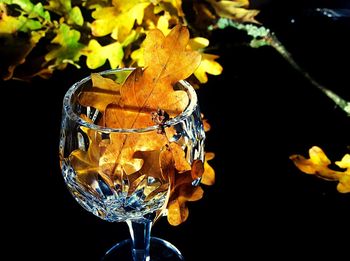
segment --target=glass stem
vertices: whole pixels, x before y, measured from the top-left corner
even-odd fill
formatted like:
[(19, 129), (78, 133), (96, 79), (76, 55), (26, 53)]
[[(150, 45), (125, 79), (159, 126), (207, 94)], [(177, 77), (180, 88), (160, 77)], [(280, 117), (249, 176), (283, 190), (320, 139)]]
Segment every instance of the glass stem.
[(152, 223), (151, 219), (143, 218), (140, 220), (128, 220), (126, 221), (128, 225), (131, 237), (131, 247), (133, 259), (135, 261), (150, 261), (150, 239)]

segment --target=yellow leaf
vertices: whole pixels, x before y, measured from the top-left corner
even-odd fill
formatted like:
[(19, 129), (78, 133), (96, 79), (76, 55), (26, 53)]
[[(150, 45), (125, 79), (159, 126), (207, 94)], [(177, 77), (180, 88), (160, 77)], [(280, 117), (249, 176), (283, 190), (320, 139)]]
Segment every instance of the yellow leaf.
[[(169, 25), (169, 20), (172, 18), (169, 13), (165, 11), (163, 15), (159, 17), (156, 24), (151, 20), (147, 21), (149, 29), (158, 29), (165, 35), (166, 35), (170, 32)], [(131, 54), (131, 56), (132, 60), (136, 62), (138, 67), (144, 67), (145, 63), (143, 53), (144, 55), (144, 44), (142, 43), (139, 49), (134, 50)]]
[(346, 154), (342, 159), (343, 160), (335, 162), (335, 164), (342, 168), (347, 168), (349, 173), (350, 169), (350, 154)]
[[(80, 183), (85, 186), (90, 186), (97, 178), (99, 174), (100, 170), (98, 162), (99, 158), (101, 154), (101, 149), (99, 145), (101, 141), (101, 136), (97, 132), (87, 128), (81, 126), (81, 129), (87, 136), (89, 140), (89, 146), (86, 152), (84, 148), (78, 149), (72, 152), (69, 157), (71, 163), (77, 175), (77, 178)], [(87, 118), (84, 119), (88, 120)]]
[(257, 10), (251, 10), (247, 9), (250, 2), (246, 0), (220, 1), (213, 0), (209, 0), (210, 3), (215, 10), (218, 16), (235, 20), (237, 22), (242, 22), (259, 23), (255, 20), (255, 16), (260, 12)]
[(196, 38), (191, 38), (189, 42), (189, 45), (192, 50), (201, 50), (207, 47), (209, 44), (210, 43), (208, 39), (201, 37), (194, 37)]
[(191, 170), (191, 166), (185, 157), (185, 153), (184, 151), (179, 144), (173, 142), (171, 143), (170, 144), (170, 148), (173, 155), (174, 160), (175, 164), (175, 167), (179, 173), (180, 173)]
[[(219, 75), (221, 74), (223, 69), (221, 65), (217, 62), (214, 60), (220, 57), (216, 55), (214, 55), (202, 53), (202, 59), (200, 64), (196, 71), (195, 70), (194, 74), (198, 80), (202, 83), (206, 83), (208, 80), (207, 73), (213, 75)], [(209, 45), (209, 40), (205, 38), (200, 37), (196, 37), (191, 39), (190, 38), (189, 45), (192, 50), (203, 51), (203, 49)]]
[(96, 19), (92, 24), (92, 34), (95, 36), (104, 36), (110, 34), (112, 37), (122, 43), (128, 36), (130, 34), (135, 22), (140, 25), (142, 22), (145, 8), (150, 5), (150, 2), (146, 0), (135, 0), (121, 1), (113, 0), (113, 7), (106, 7), (98, 8), (92, 13), (92, 17)]
[(181, 17), (185, 16), (184, 15), (184, 13), (182, 9), (182, 0), (164, 0), (161, 2), (170, 3), (177, 11), (177, 15)]
[(64, 64), (70, 63), (74, 64), (74, 62), (79, 60), (80, 55), (82, 54), (81, 51), (84, 45), (79, 42), (80, 36), (80, 32), (74, 29), (71, 29), (67, 24), (61, 24), (54, 39), (50, 42), (58, 45), (58, 47), (52, 50), (45, 56), (45, 60), (48, 61), (55, 60), (55, 66), (66, 65)]
[(309, 151), (310, 158), (307, 159), (300, 155), (292, 155), (290, 158), (298, 168), (302, 171), (307, 174), (315, 175), (326, 180), (332, 180), (339, 181), (337, 188), (339, 192), (344, 193), (350, 192), (350, 154), (346, 154), (341, 161), (337, 161), (336, 163), (339, 167), (347, 169), (343, 172), (333, 170), (328, 167), (331, 163), (331, 162), (320, 148), (314, 145)]
[(144, 51), (143, 47), (140, 48), (132, 52), (131, 55), (132, 60), (136, 62), (138, 67), (144, 67), (144, 63), (145, 64), (143, 55)]
[(166, 35), (170, 32), (169, 25), (169, 19), (171, 18), (169, 14), (167, 12), (166, 14), (160, 17), (159, 18), (158, 22), (157, 23), (157, 28), (162, 31), (164, 35)]
[(342, 193), (349, 193), (350, 191), (350, 154), (346, 154), (342, 159), (343, 160), (335, 162), (335, 164), (342, 168), (346, 169), (346, 170), (343, 176), (339, 179), (339, 183), (337, 187), (338, 191)]
[(124, 55), (124, 52), (122, 46), (119, 42), (115, 42), (105, 46), (101, 46), (95, 39), (91, 40), (90, 39), (89, 45), (85, 48), (82, 50), (82, 54), (88, 57), (86, 61), (87, 65), (90, 69), (95, 69), (105, 64), (107, 58), (109, 62), (112, 69), (116, 68), (122, 64), (122, 60)]
[(217, 62), (215, 60), (220, 56), (207, 54), (202, 54), (202, 60), (200, 65), (198, 68), (194, 73), (194, 74), (198, 80), (202, 83), (206, 83), (208, 80), (207, 73), (213, 75), (219, 75), (221, 74), (223, 69), (221, 65)]
[(198, 159), (192, 162), (191, 171), (191, 176), (193, 180), (195, 180), (202, 177), (202, 176), (204, 172), (204, 165), (202, 161)]
[(215, 182), (215, 172), (213, 168), (209, 165), (208, 161), (212, 160), (215, 156), (215, 154), (211, 152), (206, 152), (205, 154), (204, 171), (203, 175), (202, 176), (201, 183), (207, 185), (213, 185)]
[(7, 15), (7, 9), (5, 5), (6, 4), (0, 3), (0, 34), (12, 34), (16, 32), (20, 27), (22, 23), (21, 22), (18, 18)]
[(204, 192), (202, 188), (198, 186), (196, 187), (191, 185), (191, 183), (184, 183), (177, 187), (176, 192), (172, 195), (168, 205), (168, 213), (167, 215), (168, 221), (171, 225), (176, 226), (186, 221), (189, 215), (189, 211), (186, 203), (189, 201), (195, 201), (200, 200), (203, 196)]
[(181, 215), (181, 206), (178, 200), (177, 199), (173, 199), (175, 200), (170, 201), (167, 208), (168, 208), (168, 212), (167, 217), (169, 224), (176, 226), (180, 224), (186, 220), (188, 215), (185, 214)]
[(185, 49), (189, 40), (189, 33), (186, 27), (175, 26), (169, 34), (165, 37), (161, 31), (157, 29), (149, 31), (144, 42), (144, 53), (145, 69), (138, 68), (132, 72), (121, 88), (121, 94), (122, 98), (117, 106), (111, 105), (106, 111), (106, 122), (107, 126), (117, 128), (137, 128), (155, 125), (149, 114), (155, 111), (159, 108), (165, 111), (171, 116), (176, 116), (188, 105), (188, 95), (183, 91), (173, 89), (173, 85), (181, 79), (185, 79), (190, 76), (200, 63), (200, 57), (199, 53)]
[(79, 103), (86, 107), (91, 106), (97, 109), (102, 113), (105, 111), (107, 105), (111, 103), (118, 103), (120, 96), (120, 85), (111, 79), (102, 77), (100, 74), (91, 74), (91, 78), (93, 85), (93, 87), (87, 91), (85, 90), (80, 93), (79, 98)]
[[(188, 106), (189, 99), (186, 92), (175, 87), (177, 82), (190, 76), (200, 64), (200, 54), (187, 47), (189, 39), (189, 32), (186, 27), (176, 25), (166, 37), (159, 29), (149, 31), (143, 45), (145, 68), (137, 68), (116, 84), (112, 79), (103, 77), (97, 74), (92, 74), (93, 87), (84, 89), (79, 98), (80, 103), (86, 107), (91, 106), (99, 109), (103, 120), (97, 124), (113, 128), (140, 128), (157, 125), (158, 129), (140, 133), (134, 133), (112, 132), (107, 135), (99, 133), (87, 133), (91, 146), (86, 153), (84, 147), (72, 153), (70, 157), (76, 168), (80, 170), (85, 167), (87, 171), (79, 174), (81, 182), (88, 187), (98, 175), (111, 187), (116, 187), (129, 195), (142, 187), (146, 202), (161, 194), (167, 196), (168, 208), (168, 220), (173, 225), (178, 225), (187, 219), (189, 211), (186, 205), (187, 201), (195, 201), (201, 199), (204, 192), (197, 182), (193, 182), (204, 176), (204, 184), (210, 184), (214, 182), (214, 172), (209, 165), (196, 157), (192, 161), (192, 155), (185, 151), (187, 143), (181, 145), (174, 142), (169, 137), (175, 128), (162, 125), (166, 120), (179, 114)], [(92, 50), (103, 48), (95, 40), (91, 40), (89, 46)], [(95, 138), (99, 139), (98, 146), (93, 146)], [(213, 154), (208, 154), (207, 159), (213, 158)], [(87, 109), (81, 112), (90, 114)]]

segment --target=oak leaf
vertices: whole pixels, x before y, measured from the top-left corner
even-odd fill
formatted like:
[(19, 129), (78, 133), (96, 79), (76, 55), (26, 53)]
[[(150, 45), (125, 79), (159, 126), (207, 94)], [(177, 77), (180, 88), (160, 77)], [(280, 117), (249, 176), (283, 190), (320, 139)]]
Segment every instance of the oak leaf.
[(87, 47), (86, 47), (80, 52), (87, 57), (86, 64), (91, 69), (95, 69), (104, 65), (107, 59), (108, 59), (111, 68), (114, 69), (122, 65), (122, 61), (124, 56), (123, 46), (119, 42), (115, 42), (102, 47), (97, 40), (93, 39), (89, 43)]
[(98, 8), (92, 13), (92, 17), (96, 20), (91, 24), (92, 32), (93, 36), (105, 36), (111, 34), (112, 37), (122, 43), (130, 33), (133, 27), (135, 22), (140, 25), (142, 22), (144, 13), (144, 9), (152, 3), (146, 0), (134, 0), (124, 1), (112, 0), (113, 7), (104, 7)]
[(229, 1), (225, 0), (221, 1), (212, 0), (208, 0), (208, 1), (212, 6), (214, 8), (217, 15), (223, 18), (228, 18), (233, 20), (237, 22), (242, 22), (259, 23), (259, 22), (255, 20), (255, 16), (257, 16), (259, 12), (258, 10), (252, 10), (248, 9), (249, 5), (249, 1), (247, 0), (237, 0)]
[(307, 159), (300, 155), (292, 155), (290, 158), (298, 168), (306, 174), (315, 175), (323, 179), (328, 180), (335, 181), (339, 181), (337, 188), (339, 192), (344, 193), (350, 193), (350, 154), (346, 154), (341, 160), (334, 163), (341, 168), (345, 168), (345, 171), (338, 171), (330, 169), (329, 166), (331, 162), (320, 147), (314, 146), (309, 150), (309, 154), (310, 158)]
[(200, 62), (200, 56), (197, 52), (186, 50), (189, 39), (189, 33), (186, 27), (177, 26), (165, 37), (160, 30), (156, 29), (149, 32), (144, 43), (144, 51), (145, 69), (138, 68), (133, 71), (121, 88), (121, 99), (117, 105), (113, 104), (106, 111), (106, 123), (108, 127), (119, 128), (138, 128), (152, 126), (154, 124), (149, 116), (150, 112), (155, 111), (159, 108), (165, 110), (169, 115), (174, 116), (182, 112), (185, 107), (188, 103), (187, 94), (183, 91), (175, 91), (172, 86), (180, 80), (186, 78), (192, 74)]
[(72, 5), (71, 0), (58, 0), (60, 1), (54, 0), (50, 0), (48, 1), (49, 5), (45, 6), (46, 9), (55, 12), (55, 13), (65, 17), (67, 21), (68, 24), (76, 24), (80, 26), (82, 26), (84, 22), (84, 19), (81, 12), (80, 8), (77, 6), (72, 7)]
[[(158, 28), (149, 32), (144, 42), (144, 54), (145, 68), (136, 68), (127, 77), (125, 82), (118, 82), (95, 74), (91, 75), (93, 87), (82, 92), (79, 99), (82, 106), (97, 108), (103, 115), (103, 126), (114, 128), (144, 128), (158, 124), (159, 128), (141, 133), (111, 132), (103, 140), (101, 135), (96, 136), (99, 140), (95, 143), (96, 137), (89, 138), (89, 142), (93, 147), (86, 152), (78, 150), (72, 153), (71, 159), (78, 170), (79, 179), (88, 186), (93, 180), (98, 175), (109, 185), (130, 196), (137, 190), (142, 190), (146, 201), (161, 193), (168, 193), (168, 204), (163, 205), (168, 209), (168, 219), (171, 225), (178, 225), (187, 219), (189, 212), (186, 202), (199, 200), (203, 195), (203, 191), (200, 186), (194, 186), (194, 181), (202, 179), (204, 184), (212, 184), (214, 180), (214, 172), (208, 164), (198, 159), (190, 162), (183, 146), (169, 140), (174, 134), (171, 127), (164, 129), (160, 127), (169, 117), (175, 117), (185, 109), (189, 102), (187, 92), (178, 90), (174, 87), (177, 82), (190, 76), (200, 64), (200, 54), (188, 48), (189, 34), (187, 28), (180, 26), (175, 26), (166, 37)], [(210, 153), (206, 160), (211, 159), (214, 155)], [(81, 171), (84, 166), (88, 172)]]
[[(92, 130), (85, 127), (81, 127), (81, 131), (87, 135), (88, 139), (88, 150), (85, 149), (85, 147), (81, 147), (79, 149), (75, 150), (70, 154), (69, 159), (77, 175), (77, 180), (84, 186), (90, 186), (96, 179), (100, 171), (98, 162), (102, 152), (101, 147), (100, 149), (101, 136)], [(88, 121), (87, 117), (82, 117)]]
[(99, 110), (103, 114), (108, 104), (113, 103), (118, 103), (120, 96), (120, 85), (111, 79), (102, 76), (98, 74), (92, 73), (91, 78), (93, 87), (88, 90), (84, 90), (80, 93), (79, 98), (79, 103), (86, 107), (90, 106)]
[(171, 194), (167, 208), (168, 208), (167, 218), (169, 223), (174, 226), (179, 225), (187, 220), (189, 212), (187, 205), (187, 201), (196, 201), (202, 198), (204, 193), (203, 189), (199, 186), (193, 186), (191, 183), (192, 179), (190, 171), (182, 176), (181, 174), (179, 179), (175, 178), (175, 187), (171, 193)]
[(29, 0), (2, 0), (1, 3), (4, 3), (8, 5), (18, 5), (21, 9), (23, 12), (20, 14), (23, 15), (26, 13), (28, 18), (32, 18), (30, 19), (36, 18), (40, 19), (41, 18), (47, 21), (50, 21), (50, 15), (48, 11), (45, 11), (44, 7), (41, 2), (34, 4)]
[(221, 65), (217, 62), (214, 60), (220, 57), (219, 56), (205, 53), (203, 53), (205, 47), (206, 48), (209, 44), (209, 40), (205, 38), (201, 37), (196, 37), (191, 39), (190, 38), (189, 45), (192, 50), (193, 50), (201, 52), (202, 58), (201, 62), (199, 66), (194, 73), (194, 74), (198, 80), (202, 83), (206, 83), (208, 80), (207, 73), (213, 75), (219, 75), (221, 74), (223, 69)]
[[(0, 34), (12, 34), (18, 32), (18, 31), (23, 32), (28, 32), (40, 29), (42, 28), (42, 26), (41, 22), (35, 19), (32, 19), (22, 14), (16, 17), (14, 17), (8, 14), (6, 6), (2, 3), (0, 3)], [(34, 4), (33, 7), (34, 9)]]
[(75, 64), (76, 61), (78, 61), (81, 54), (81, 49), (85, 46), (79, 42), (80, 36), (80, 32), (74, 29), (71, 29), (67, 24), (61, 24), (54, 39), (50, 42), (58, 45), (58, 46), (45, 55), (45, 61), (54, 61), (54, 66), (59, 68), (63, 68), (69, 63)]
[(201, 183), (205, 185), (213, 185), (215, 182), (215, 172), (213, 168), (209, 165), (208, 161), (214, 159), (215, 155), (214, 153), (210, 152), (206, 152), (205, 154), (204, 171), (201, 179)]

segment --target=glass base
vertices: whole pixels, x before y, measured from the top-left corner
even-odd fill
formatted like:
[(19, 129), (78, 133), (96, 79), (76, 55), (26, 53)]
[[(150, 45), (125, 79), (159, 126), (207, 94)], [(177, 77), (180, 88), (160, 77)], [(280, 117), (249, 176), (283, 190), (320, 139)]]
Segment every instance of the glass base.
[[(150, 261), (183, 261), (184, 259), (179, 250), (175, 246), (168, 242), (162, 239), (155, 237), (151, 237), (150, 248), (150, 257), (151, 255)], [(108, 250), (105, 255), (102, 259), (102, 261), (133, 261), (131, 250), (131, 241), (132, 240), (128, 239), (118, 243)]]

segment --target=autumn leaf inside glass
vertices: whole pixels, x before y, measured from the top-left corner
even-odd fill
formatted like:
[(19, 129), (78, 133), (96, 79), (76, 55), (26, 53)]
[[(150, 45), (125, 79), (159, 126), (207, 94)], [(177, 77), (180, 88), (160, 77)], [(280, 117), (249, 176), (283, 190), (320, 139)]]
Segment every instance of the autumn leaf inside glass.
[(150, 115), (157, 112), (158, 110), (166, 112), (171, 118), (183, 112), (188, 104), (188, 94), (183, 90), (174, 89), (175, 84), (181, 80), (185, 79), (191, 75), (199, 65), (201, 57), (199, 53), (191, 50), (185, 50), (189, 40), (189, 33), (186, 27), (177, 26), (165, 37), (160, 30), (153, 30), (149, 32), (144, 43), (144, 53), (145, 65), (144, 69), (137, 68), (123, 81), (116, 82), (111, 79), (103, 77), (97, 74), (92, 74), (92, 88), (81, 93), (80, 102), (83, 106), (90, 106), (98, 110), (103, 115), (99, 117), (98, 124), (105, 127), (114, 128), (143, 128), (155, 125), (154, 121)]
[[(212, 185), (215, 180), (214, 171), (205, 159), (204, 144), (205, 137), (204, 130), (209, 128), (207, 122), (203, 123), (195, 91), (184, 79), (190, 76), (200, 64), (200, 54), (187, 48), (190, 34), (185, 26), (175, 26), (166, 37), (157, 29), (149, 32), (144, 43), (145, 68), (111, 70), (92, 75), (79, 83), (66, 100), (72, 103), (74, 114), (80, 117), (76, 121), (80, 124), (78, 134), (73, 133), (71, 138), (66, 137), (71, 134), (67, 126), (72, 126), (69, 117), (63, 125), (64, 135), (62, 147), (68, 147), (69, 155), (62, 149), (62, 165), (67, 164), (67, 169), (72, 168), (76, 176), (76, 183), (70, 187), (82, 187), (77, 191), (73, 191), (74, 196), (80, 195), (79, 200), (83, 198), (91, 201), (90, 194), (94, 195), (94, 204), (87, 208), (96, 215), (110, 221), (121, 221), (138, 218), (150, 213), (156, 212), (156, 217), (166, 214), (171, 225), (179, 225), (188, 218), (187, 202), (199, 200), (203, 195), (203, 190), (198, 184)], [(207, 160), (213, 159), (214, 154), (209, 152)], [(73, 183), (69, 179), (66, 183)]]

